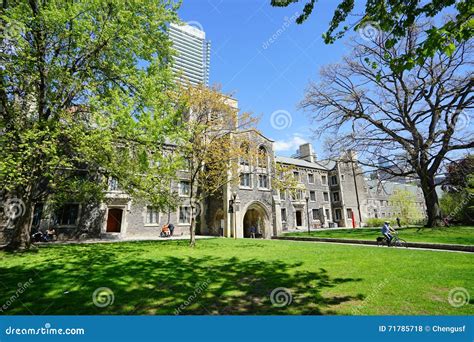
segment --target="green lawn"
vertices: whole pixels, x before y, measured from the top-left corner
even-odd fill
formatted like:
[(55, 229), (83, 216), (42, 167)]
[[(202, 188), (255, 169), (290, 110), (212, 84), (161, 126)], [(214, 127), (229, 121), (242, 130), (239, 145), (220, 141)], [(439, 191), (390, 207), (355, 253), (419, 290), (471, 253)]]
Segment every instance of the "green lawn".
[[(0, 314), (174, 314), (181, 305), (180, 314), (367, 314), (371, 315), (410, 314), (465, 315), (474, 313), (474, 301), (458, 308), (451, 306), (447, 300), (451, 288), (464, 287), (474, 298), (474, 255), (466, 253), (398, 249), (305, 242), (239, 239), (211, 239), (197, 241), (196, 249), (189, 248), (186, 241), (112, 243), (108, 244), (52, 245), (35, 253), (11, 254), (0, 253), (0, 305), (9, 304)], [(114, 303), (102, 309), (94, 305), (92, 299), (93, 292), (100, 287), (110, 288), (114, 294)], [(290, 289), (293, 298), (291, 304), (283, 307), (272, 305), (269, 297), (272, 290), (280, 287)], [(31, 278), (32, 283), (20, 295), (17, 290)]]
[[(436, 228), (424, 228), (418, 231), (418, 228), (407, 228), (399, 229), (399, 237), (406, 240), (408, 242), (417, 242), (438, 243), (453, 244), (474, 245), (474, 226), (462, 226), (464, 227)], [(376, 236), (381, 236), (380, 232), (381, 228), (358, 228), (354, 229), (342, 229), (315, 231), (311, 232), (310, 236), (314, 237), (329, 238), (358, 239), (359, 240), (375, 240)], [(308, 236), (307, 232), (286, 233), (285, 236)]]

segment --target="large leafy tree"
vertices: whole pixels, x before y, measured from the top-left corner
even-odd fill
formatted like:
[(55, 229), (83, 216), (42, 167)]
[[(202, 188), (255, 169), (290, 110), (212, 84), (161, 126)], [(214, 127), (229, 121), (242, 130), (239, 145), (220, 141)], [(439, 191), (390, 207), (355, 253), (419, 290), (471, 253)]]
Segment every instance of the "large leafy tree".
[(249, 113), (239, 113), (235, 101), (231, 97), (224, 95), (218, 87), (207, 88), (203, 85), (193, 86), (187, 85), (180, 88), (177, 103), (179, 103), (187, 132), (186, 137), (179, 142), (177, 150), (186, 162), (186, 171), (190, 181), (189, 191), (186, 201), (190, 209), (190, 245), (195, 246), (196, 217), (200, 212), (201, 205), (206, 199), (224, 191), (227, 186), (234, 187), (239, 183), (239, 160), (255, 161), (258, 156), (257, 147), (251, 137), (243, 132), (244, 130), (253, 129), (256, 123), (256, 118)]
[(395, 58), (410, 51), (422, 37), (423, 27), (410, 29), (409, 36), (390, 48), (386, 48), (384, 35), (373, 41), (356, 41), (351, 55), (344, 58), (340, 64), (330, 65), (322, 69), (320, 82), (309, 86), (305, 99), (302, 104), (319, 124), (318, 132), (327, 134), (329, 149), (338, 154), (351, 148), (359, 153), (359, 162), (367, 167), (380, 169), (395, 177), (412, 177), (420, 182), (427, 208), (428, 226), (436, 226), (440, 220), (440, 211), (436, 185), (436, 177), (450, 159), (462, 150), (474, 147), (470, 118), (470, 112), (474, 106), (472, 60), (472, 42), (465, 42), (459, 45), (450, 53), (439, 52), (432, 57), (426, 57), (421, 65), (417, 65), (411, 70), (393, 70), (390, 66), (390, 56)]
[(175, 2), (170, 0), (136, 0), (132, 1), (112, 0), (4, 0), (1, 5), (0, 22), (0, 109), (0, 183), (4, 200), (15, 208), (6, 206), (5, 211), (14, 227), (10, 248), (28, 248), (34, 203), (50, 198), (78, 197), (82, 200), (103, 193), (107, 178), (113, 177), (119, 181), (122, 189), (132, 195), (150, 200), (154, 205), (165, 205), (169, 198), (168, 178), (175, 173), (173, 160), (162, 148), (180, 134), (176, 121), (176, 112), (168, 94), (174, 90), (169, 64), (172, 57), (171, 45), (166, 32), (168, 23), (177, 20)]
[[(323, 36), (325, 43), (329, 44), (344, 36), (351, 29), (359, 30), (361, 34), (370, 36), (377, 35), (379, 30), (390, 36), (385, 42), (387, 48), (392, 47), (409, 33), (408, 29), (419, 22), (436, 18), (440, 16), (450, 14), (451, 19), (427, 26), (422, 37), (412, 49), (390, 60), (393, 69), (410, 69), (416, 64), (422, 64), (425, 58), (433, 56), (438, 52), (450, 53), (460, 44), (472, 38), (474, 31), (474, 7), (470, 0), (438, 0), (430, 1), (414, 0), (410, 1), (402, 0), (365, 0), (365, 12), (360, 14), (355, 10), (356, 0), (340, 0), (335, 10), (326, 32)], [(285, 7), (295, 3), (301, 2), (305, 3), (302, 12), (295, 22), (300, 24), (307, 20), (315, 8), (316, 0), (271, 0), (272, 6)]]

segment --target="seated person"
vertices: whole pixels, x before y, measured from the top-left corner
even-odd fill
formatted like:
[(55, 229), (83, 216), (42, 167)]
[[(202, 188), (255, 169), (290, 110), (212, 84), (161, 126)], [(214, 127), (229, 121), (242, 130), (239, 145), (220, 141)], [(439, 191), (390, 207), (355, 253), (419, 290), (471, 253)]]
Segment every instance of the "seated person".
[(168, 226), (170, 232), (170, 236), (173, 236), (174, 228), (175, 228), (173, 224), (171, 223), (169, 223)]
[(52, 241), (56, 240), (57, 236), (54, 228), (50, 227), (46, 230), (46, 240), (48, 241)]
[(164, 225), (162, 228), (160, 235), (162, 237), (169, 237), (171, 233), (170, 232), (169, 225)]

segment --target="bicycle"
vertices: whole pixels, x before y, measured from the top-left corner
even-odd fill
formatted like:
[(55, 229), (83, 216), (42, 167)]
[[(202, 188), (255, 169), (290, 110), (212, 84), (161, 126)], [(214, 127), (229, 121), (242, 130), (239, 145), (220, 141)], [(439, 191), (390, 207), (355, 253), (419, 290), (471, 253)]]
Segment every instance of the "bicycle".
[(386, 236), (378, 237), (377, 239), (377, 243), (379, 246), (384, 245), (398, 247), (404, 247), (408, 248), (406, 240), (399, 238), (398, 233), (399, 232), (394, 232), (390, 243), (389, 245), (388, 240)]

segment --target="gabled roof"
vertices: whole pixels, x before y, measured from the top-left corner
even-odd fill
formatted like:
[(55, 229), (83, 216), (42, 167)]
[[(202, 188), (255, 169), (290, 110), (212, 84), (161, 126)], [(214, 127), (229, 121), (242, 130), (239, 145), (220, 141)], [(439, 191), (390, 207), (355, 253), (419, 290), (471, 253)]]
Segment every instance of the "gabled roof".
[(260, 131), (254, 128), (248, 128), (250, 129), (240, 130), (234, 133), (234, 134), (247, 133), (249, 132), (258, 134), (259, 135), (266, 140), (270, 142), (274, 142), (275, 141), (271, 139), (262, 134)]
[(316, 162), (321, 165), (327, 169), (329, 170), (333, 170), (336, 166), (336, 161), (327, 159), (329, 160), (320, 160)]
[(329, 170), (331, 169), (323, 165), (318, 162), (311, 162), (304, 160), (300, 159), (281, 156), (276, 156), (275, 158), (276, 162), (284, 164), (293, 165), (308, 168), (318, 169), (325, 170)]

